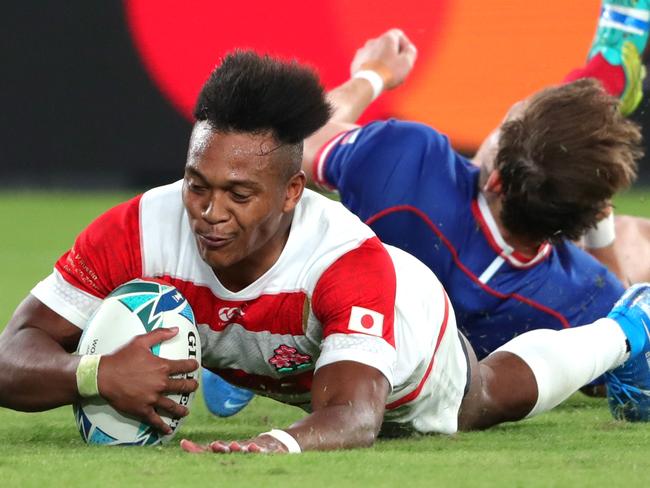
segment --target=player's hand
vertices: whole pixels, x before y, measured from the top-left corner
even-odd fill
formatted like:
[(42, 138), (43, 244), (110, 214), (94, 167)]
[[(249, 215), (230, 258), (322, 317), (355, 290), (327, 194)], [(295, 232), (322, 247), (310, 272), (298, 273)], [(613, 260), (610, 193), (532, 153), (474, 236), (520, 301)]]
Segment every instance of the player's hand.
[(238, 453), (259, 453), (263, 454), (272, 453), (287, 453), (288, 451), (286, 446), (272, 436), (265, 435), (261, 435), (251, 439), (240, 441), (226, 441), (216, 440), (207, 445), (201, 445), (186, 439), (181, 440), (180, 445), (183, 450), (190, 453), (205, 453), (207, 452), (221, 454)]
[(183, 394), (195, 391), (198, 387), (198, 383), (195, 379), (172, 378), (172, 376), (195, 371), (199, 366), (196, 360), (171, 360), (158, 357), (151, 353), (151, 347), (174, 337), (178, 332), (177, 328), (161, 328), (136, 337), (114, 353), (102, 356), (98, 372), (98, 384), (100, 395), (119, 411), (139, 418), (165, 434), (171, 434), (171, 430), (158, 413), (163, 412), (173, 418), (185, 417), (190, 411), (164, 395), (168, 394)]
[(368, 40), (363, 47), (357, 50), (351, 65), (351, 75), (362, 69), (373, 69), (383, 77), (385, 89), (392, 89), (403, 83), (413, 68), (417, 55), (417, 48), (400, 29), (391, 29), (378, 37)]

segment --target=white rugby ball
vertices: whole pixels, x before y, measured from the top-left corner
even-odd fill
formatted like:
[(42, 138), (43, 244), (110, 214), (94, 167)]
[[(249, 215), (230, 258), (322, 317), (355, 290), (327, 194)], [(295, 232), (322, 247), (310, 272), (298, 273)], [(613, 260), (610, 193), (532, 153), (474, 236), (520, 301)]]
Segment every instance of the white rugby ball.
[[(137, 279), (122, 285), (109, 294), (91, 318), (83, 333), (77, 350), (77, 354), (108, 354), (123, 346), (136, 336), (160, 328), (178, 327), (179, 331), (176, 336), (153, 347), (152, 353), (165, 359), (195, 359), (201, 364), (201, 352), (200, 341), (191, 306), (175, 287), (160, 282)], [(119, 413), (101, 398), (83, 400), (73, 406), (76, 421), (82, 438), (89, 444), (120, 445), (153, 445), (170, 440), (181, 425), (182, 419), (162, 418), (174, 430), (170, 435), (164, 435), (140, 420)], [(194, 396), (193, 393), (168, 395), (174, 401), (189, 408)], [(199, 370), (178, 377), (198, 379)], [(122, 380), (128, 382), (130, 378), (126, 377)], [(134, 370), (133, 375), (139, 374)]]

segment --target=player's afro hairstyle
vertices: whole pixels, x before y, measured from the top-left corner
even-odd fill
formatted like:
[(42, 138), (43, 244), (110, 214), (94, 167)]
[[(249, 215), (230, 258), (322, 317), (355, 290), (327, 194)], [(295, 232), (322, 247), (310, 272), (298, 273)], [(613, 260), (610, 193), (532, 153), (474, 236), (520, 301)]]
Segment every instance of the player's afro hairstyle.
[(298, 144), (325, 124), (330, 117), (330, 107), (326, 100), (324, 91), (315, 73), (309, 68), (300, 65), (295, 61), (283, 61), (266, 55), (262, 56), (252, 51), (236, 51), (227, 55), (221, 64), (212, 73), (200, 92), (194, 111), (195, 118), (199, 121), (208, 121), (215, 131), (259, 133), (271, 131), (280, 144)]

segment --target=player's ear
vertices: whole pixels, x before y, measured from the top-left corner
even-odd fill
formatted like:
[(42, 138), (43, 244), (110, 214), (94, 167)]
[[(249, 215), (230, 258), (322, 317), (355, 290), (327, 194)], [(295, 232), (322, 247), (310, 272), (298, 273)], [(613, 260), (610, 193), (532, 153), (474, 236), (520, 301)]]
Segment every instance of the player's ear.
[(287, 213), (292, 211), (300, 200), (306, 184), (306, 177), (304, 171), (300, 170), (289, 179), (286, 185), (286, 191), (283, 212)]
[(499, 172), (493, 169), (488, 176), (487, 180), (483, 188), (483, 192), (489, 192), (497, 194), (501, 194), (502, 190), (502, 183)]

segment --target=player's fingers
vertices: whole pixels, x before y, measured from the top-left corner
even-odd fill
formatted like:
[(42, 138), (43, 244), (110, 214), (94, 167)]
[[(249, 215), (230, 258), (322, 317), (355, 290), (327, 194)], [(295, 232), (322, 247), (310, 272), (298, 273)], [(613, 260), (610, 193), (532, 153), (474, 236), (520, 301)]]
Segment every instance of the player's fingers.
[(171, 378), (167, 382), (167, 386), (165, 389), (165, 393), (170, 394), (188, 394), (193, 392), (197, 390), (199, 385), (195, 379)]
[(417, 57), (417, 48), (412, 44), (408, 44), (402, 49), (401, 50), (400, 54), (401, 54), (408, 59), (409, 63), (412, 65), (414, 64)]
[(236, 441), (232, 441), (228, 446), (230, 452), (239, 452), (246, 451), (240, 443)]
[(267, 453), (268, 451), (269, 450), (260, 446), (255, 443), (249, 443), (247, 447), (247, 452), (252, 453)]
[(147, 423), (157, 430), (165, 434), (171, 434), (172, 430), (169, 425), (167, 425), (157, 412), (151, 407), (145, 417)]
[(400, 52), (410, 46), (414, 46), (414, 44), (413, 43), (403, 31), (399, 30), (398, 33), (399, 48)]
[(210, 450), (206, 447), (198, 444), (186, 439), (182, 439), (180, 442), (180, 447), (185, 451), (191, 453), (200, 453), (207, 452)]
[(151, 347), (155, 345), (170, 339), (178, 333), (179, 329), (176, 327), (172, 327), (168, 328), (159, 328), (145, 334), (139, 336), (139, 340), (147, 347)]
[(390, 52), (398, 52), (399, 41), (400, 31), (397, 29), (390, 29), (378, 37), (370, 40), (366, 42), (366, 48), (370, 48), (374, 44), (379, 46), (388, 47)]
[(405, 37), (406, 37), (404, 33), (401, 29), (397, 28), (392, 28), (386, 32), (386, 35), (394, 40), (399, 44), (401, 39)]
[(163, 412), (174, 418), (186, 417), (189, 413), (189, 409), (166, 397), (160, 397), (156, 403), (155, 407), (157, 412)]
[(179, 360), (163, 359), (167, 364), (169, 368), (169, 374), (170, 376), (178, 374), (190, 373), (195, 371), (199, 368), (199, 364), (196, 360), (192, 359), (177, 359)]
[(221, 441), (215, 441), (209, 444), (209, 448), (212, 452), (219, 453), (230, 453), (230, 451), (229, 446), (225, 443)]

